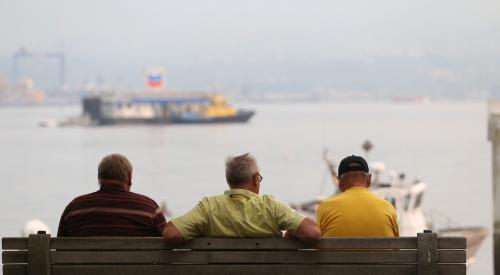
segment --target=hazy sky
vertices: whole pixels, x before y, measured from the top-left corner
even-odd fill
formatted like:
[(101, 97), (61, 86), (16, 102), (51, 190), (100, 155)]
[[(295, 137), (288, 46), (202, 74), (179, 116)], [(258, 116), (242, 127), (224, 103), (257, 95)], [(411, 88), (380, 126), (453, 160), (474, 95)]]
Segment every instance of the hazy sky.
[(419, 58), (423, 56), (436, 56), (473, 63), (479, 60), (498, 59), (500, 55), (500, 0), (385, 0), (313, 1), (291, 0), (258, 0), (246, 1), (224, 0), (184, 0), (180, 1), (154, 0), (129, 1), (125, 0), (89, 0), (81, 1), (59, 0), (0, 0), (0, 73), (9, 74), (12, 54), (21, 44), (34, 51), (50, 51), (63, 48), (68, 56), (74, 80), (81, 78), (89, 71), (121, 70), (125, 76), (133, 71), (141, 71), (145, 66), (159, 64), (170, 70), (190, 66), (217, 64), (248, 64), (289, 62), (312, 63), (340, 59), (355, 60), (367, 62), (380, 57), (398, 57)]

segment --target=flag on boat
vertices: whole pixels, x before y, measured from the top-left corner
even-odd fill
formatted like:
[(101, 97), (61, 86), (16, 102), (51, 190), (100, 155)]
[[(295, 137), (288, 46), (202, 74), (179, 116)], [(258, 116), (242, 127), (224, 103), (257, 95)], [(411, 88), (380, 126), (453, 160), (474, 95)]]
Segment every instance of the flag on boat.
[(162, 86), (163, 82), (163, 80), (162, 75), (158, 74), (150, 74), (148, 77), (148, 86), (155, 88)]
[(156, 89), (161, 88), (165, 85), (164, 69), (160, 67), (152, 67), (147, 70), (146, 82), (146, 86), (152, 88)]

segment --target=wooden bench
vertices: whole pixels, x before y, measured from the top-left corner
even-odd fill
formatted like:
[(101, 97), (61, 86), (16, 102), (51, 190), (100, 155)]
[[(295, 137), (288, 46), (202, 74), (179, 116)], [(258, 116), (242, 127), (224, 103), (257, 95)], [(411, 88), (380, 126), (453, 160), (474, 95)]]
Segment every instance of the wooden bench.
[(159, 238), (118, 237), (68, 238), (52, 238), (48, 235), (42, 234), (32, 235), (28, 238), (2, 238), (3, 275), (95, 275), (108, 274), (112, 275), (191, 274), (271, 274), (275, 275), (282, 274), (378, 274), (382, 275), (411, 274), (428, 275), (441, 274), (466, 275), (466, 239), (459, 237), (438, 237), (435, 233), (425, 232), (413, 237), (385, 238), (324, 238), (312, 245), (303, 244), (297, 241), (278, 238), (241, 239), (237, 238), (200, 238), (181, 245), (172, 245)]

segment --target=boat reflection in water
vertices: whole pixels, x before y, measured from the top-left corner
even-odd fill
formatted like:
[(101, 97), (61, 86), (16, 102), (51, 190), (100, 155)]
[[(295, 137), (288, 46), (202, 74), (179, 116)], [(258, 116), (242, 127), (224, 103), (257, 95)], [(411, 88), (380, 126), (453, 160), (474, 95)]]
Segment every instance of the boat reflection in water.
[[(467, 241), (467, 265), (471, 264), (482, 242), (489, 232), (485, 227), (466, 227), (454, 226), (452, 221), (435, 212), (428, 218), (424, 213), (422, 206), (423, 199), (427, 186), (424, 181), (417, 179), (408, 183), (404, 174), (394, 175), (394, 173), (387, 173), (384, 164), (380, 163), (370, 163), (370, 169), (372, 173), (372, 182), (371, 191), (393, 204), (396, 209), (398, 216), (399, 227), (401, 236), (416, 236), (416, 234), (425, 230), (432, 230), (442, 236), (459, 236), (466, 237)], [(327, 196), (323, 196), (307, 202), (291, 204), (293, 208), (310, 217), (315, 218), (318, 205), (324, 200), (330, 198)], [(336, 187), (337, 185), (337, 165), (327, 157), (325, 150), (324, 159)], [(334, 195), (338, 194), (338, 190)]]

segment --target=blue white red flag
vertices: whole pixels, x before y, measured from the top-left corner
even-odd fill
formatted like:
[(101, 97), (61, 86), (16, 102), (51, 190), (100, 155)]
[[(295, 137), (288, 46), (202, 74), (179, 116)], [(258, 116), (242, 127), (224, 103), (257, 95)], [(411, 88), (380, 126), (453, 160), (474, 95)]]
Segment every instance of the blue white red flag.
[(161, 87), (163, 84), (163, 76), (160, 74), (154, 74), (152, 73), (148, 75), (147, 84), (149, 87), (156, 88)]

